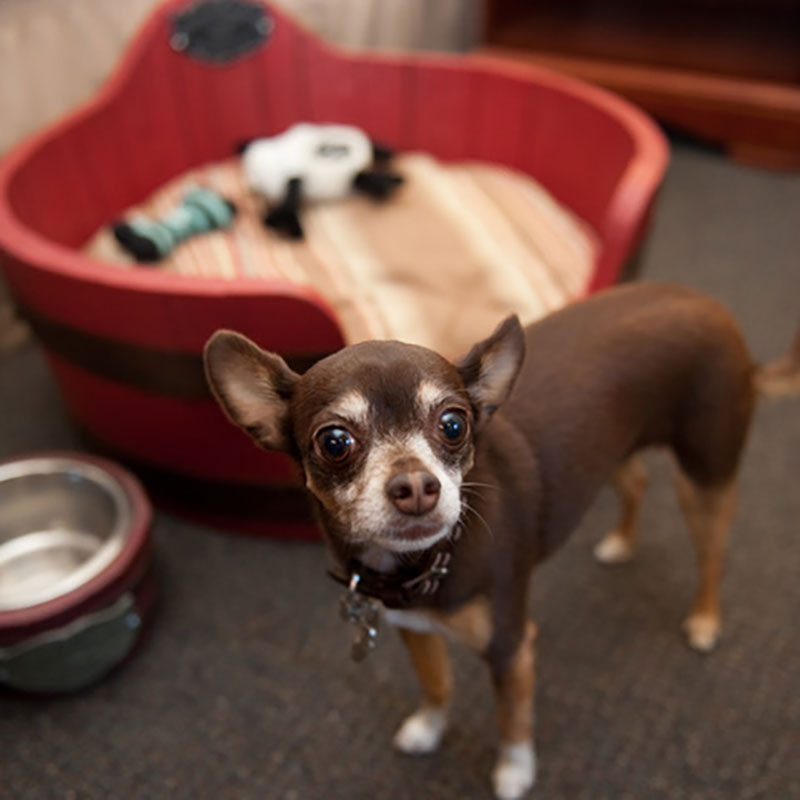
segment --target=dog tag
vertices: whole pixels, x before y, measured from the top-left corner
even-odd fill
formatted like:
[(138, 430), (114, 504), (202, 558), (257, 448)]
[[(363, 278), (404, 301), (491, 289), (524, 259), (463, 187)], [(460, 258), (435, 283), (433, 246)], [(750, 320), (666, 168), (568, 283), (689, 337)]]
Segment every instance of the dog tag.
[(370, 652), (376, 647), (379, 630), (379, 603), (359, 593), (357, 589), (360, 578), (359, 573), (353, 573), (347, 592), (340, 598), (340, 616), (342, 620), (356, 626), (357, 630), (351, 648), (351, 656), (355, 662), (362, 662)]
[(375, 627), (365, 626), (361, 626), (351, 646), (351, 657), (357, 663), (363, 661), (376, 646), (377, 642), (378, 629)]

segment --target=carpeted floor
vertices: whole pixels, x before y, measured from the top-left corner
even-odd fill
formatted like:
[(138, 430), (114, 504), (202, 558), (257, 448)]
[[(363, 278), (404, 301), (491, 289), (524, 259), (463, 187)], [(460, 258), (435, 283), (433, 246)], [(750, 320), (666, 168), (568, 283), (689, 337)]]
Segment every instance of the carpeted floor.
[[(336, 588), (323, 576), (324, 556), (319, 547), (230, 537), (159, 513), (155, 526), (161, 586), (159, 617), (144, 647), (124, 669), (83, 695), (41, 702), (0, 694), (0, 796), (6, 800), (204, 798), (315, 800), (488, 798), (494, 736), (491, 694), (481, 663), (465, 651), (460, 653), (452, 726), (438, 755), (416, 759), (395, 755), (388, 746), (392, 732), (416, 701), (415, 685), (396, 637), (387, 631), (379, 649), (363, 666), (347, 658), (348, 633), (335, 614)], [(741, 499), (724, 589), (726, 628), (718, 652), (704, 658), (686, 648), (677, 630), (692, 593), (694, 574), (691, 550), (672, 493), (666, 460), (652, 456), (653, 484), (645, 506), (640, 554), (634, 563), (611, 570), (593, 564), (589, 548), (614, 519), (614, 499), (605, 493), (568, 546), (536, 574), (532, 612), (541, 625), (537, 695), (538, 798), (579, 800), (712, 800), (800, 798), (800, 400), (761, 402), (744, 466)], [(757, 358), (768, 359), (786, 348), (800, 316), (800, 178), (737, 167), (713, 155), (678, 144), (644, 256), (644, 276), (702, 287), (729, 304), (738, 316)], [(0, 457), (46, 448), (80, 446), (37, 349), (30, 344), (0, 361)]]

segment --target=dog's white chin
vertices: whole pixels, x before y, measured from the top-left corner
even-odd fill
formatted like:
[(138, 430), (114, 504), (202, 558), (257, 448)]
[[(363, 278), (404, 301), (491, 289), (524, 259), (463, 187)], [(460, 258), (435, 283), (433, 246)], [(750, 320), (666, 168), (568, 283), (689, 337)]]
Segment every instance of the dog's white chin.
[(372, 541), (376, 544), (394, 553), (409, 553), (428, 549), (449, 535), (453, 526), (443, 525), (428, 536), (417, 538), (402, 538), (400, 534), (396, 537), (380, 534), (374, 537)]

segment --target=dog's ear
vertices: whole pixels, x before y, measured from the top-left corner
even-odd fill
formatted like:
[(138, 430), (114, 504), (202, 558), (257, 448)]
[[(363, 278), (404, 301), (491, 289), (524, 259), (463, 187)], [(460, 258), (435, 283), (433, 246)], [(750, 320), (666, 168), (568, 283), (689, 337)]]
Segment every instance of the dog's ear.
[(219, 330), (208, 340), (204, 352), (204, 362), (207, 379), (214, 395), (230, 420), (242, 428), (262, 447), (275, 450), (288, 451), (292, 448), (290, 425), (290, 402), (299, 376), (291, 370), (280, 356), (266, 352), (244, 336), (233, 331)]
[(514, 384), (525, 354), (525, 345), (524, 336), (520, 322), (516, 315), (511, 315), (503, 321), (489, 337), (473, 346), (467, 355), (455, 363), (464, 383), (476, 412), (476, 423), (479, 428), (507, 398)]

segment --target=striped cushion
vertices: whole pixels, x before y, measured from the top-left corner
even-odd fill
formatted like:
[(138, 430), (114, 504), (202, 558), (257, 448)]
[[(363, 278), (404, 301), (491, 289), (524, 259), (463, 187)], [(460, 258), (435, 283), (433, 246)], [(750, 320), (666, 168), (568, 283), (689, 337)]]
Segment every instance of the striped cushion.
[[(370, 338), (392, 338), (422, 344), (451, 355), (461, 353), (513, 311), (527, 323), (583, 294), (593, 273), (598, 241), (587, 225), (558, 204), (540, 185), (526, 176), (498, 166), (478, 163), (442, 164), (426, 154), (399, 155), (394, 165), (407, 181), (389, 201), (378, 204), (357, 194), (340, 201), (308, 207), (303, 211), (304, 241), (288, 241), (262, 226), (263, 202), (246, 189), (237, 159), (205, 166), (175, 178), (134, 210), (164, 217), (191, 183), (209, 186), (236, 202), (240, 211), (231, 230), (198, 236), (182, 244), (156, 268), (186, 276), (280, 278), (313, 286), (337, 311), (346, 339), (351, 343)], [(86, 246), (91, 256), (126, 268), (136, 268), (106, 229), (98, 232)]]

